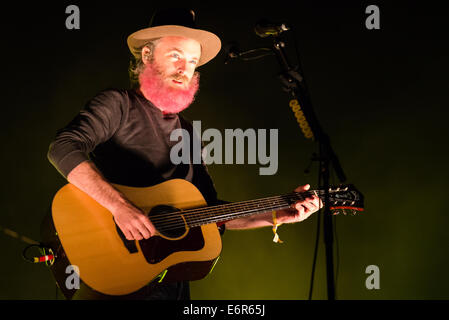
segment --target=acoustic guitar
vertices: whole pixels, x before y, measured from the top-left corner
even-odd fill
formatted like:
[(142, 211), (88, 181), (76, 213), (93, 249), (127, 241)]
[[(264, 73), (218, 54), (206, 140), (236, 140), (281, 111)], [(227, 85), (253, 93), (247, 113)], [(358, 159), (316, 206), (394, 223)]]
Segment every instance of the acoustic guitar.
[[(79, 278), (89, 287), (103, 294), (117, 296), (133, 293), (151, 282), (163, 282), (201, 279), (210, 273), (219, 257), (222, 249), (221, 237), (216, 223), (233, 219), (287, 208), (295, 202), (314, 194), (324, 200), (326, 192), (322, 190), (312, 190), (300, 193), (294, 192), (289, 194), (259, 199), (212, 206), (208, 206), (201, 193), (193, 184), (181, 179), (173, 179), (151, 187), (141, 188), (113, 185), (119, 190), (132, 202), (146, 213), (159, 233), (145, 240), (127, 240), (115, 223), (112, 214), (85, 193), (71, 184), (67, 184), (58, 191), (54, 197), (51, 208), (51, 213), (43, 224), (43, 242), (54, 255), (51, 268), (57, 283), (66, 298), (71, 298), (75, 290), (66, 287), (67, 265), (77, 266)], [(328, 189), (328, 194), (333, 214), (363, 211), (363, 196), (351, 184)]]

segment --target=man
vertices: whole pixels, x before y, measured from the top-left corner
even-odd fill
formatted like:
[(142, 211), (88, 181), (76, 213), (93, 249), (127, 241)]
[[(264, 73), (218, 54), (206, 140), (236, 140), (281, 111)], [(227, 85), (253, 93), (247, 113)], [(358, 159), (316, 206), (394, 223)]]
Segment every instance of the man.
[[(128, 37), (128, 46), (135, 59), (130, 68), (131, 78), (137, 86), (131, 90), (105, 90), (92, 99), (80, 113), (69, 125), (59, 131), (49, 150), (48, 156), (53, 165), (74, 185), (86, 193), (111, 212), (117, 225), (128, 240), (149, 239), (156, 231), (154, 225), (141, 209), (135, 206), (121, 193), (111, 185), (112, 183), (138, 187), (151, 186), (170, 179), (179, 178), (192, 182), (201, 192), (209, 205), (220, 203), (211, 179), (204, 164), (174, 164), (170, 159), (170, 149), (175, 143), (170, 140), (170, 133), (177, 128), (185, 128), (193, 135), (191, 124), (178, 114), (191, 104), (199, 86), (199, 75), (196, 69), (214, 58), (219, 52), (221, 45), (220, 39), (214, 34), (196, 28), (194, 13), (188, 10), (169, 10), (159, 12), (153, 16), (151, 27), (136, 32)], [(294, 204), (291, 210), (278, 211), (275, 224), (271, 213), (227, 221), (221, 228), (234, 229), (246, 229), (302, 221), (319, 209), (320, 203), (316, 196)], [(125, 298), (150, 299), (189, 299), (188, 282), (171, 284), (151, 285)], [(75, 298), (105, 298), (85, 286), (75, 294)], [(308, 189), (308, 185), (298, 187), (295, 191), (304, 191)]]

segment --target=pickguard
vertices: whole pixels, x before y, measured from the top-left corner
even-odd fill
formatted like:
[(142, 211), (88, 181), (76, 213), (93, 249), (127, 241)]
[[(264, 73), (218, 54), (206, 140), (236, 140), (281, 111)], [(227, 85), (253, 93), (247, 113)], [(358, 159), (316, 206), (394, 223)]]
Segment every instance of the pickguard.
[(148, 239), (140, 240), (139, 243), (143, 254), (146, 260), (150, 264), (155, 264), (160, 262), (173, 253), (180, 251), (196, 251), (202, 249), (204, 246), (204, 238), (200, 227), (195, 227), (190, 229), (187, 235), (181, 239), (177, 240), (171, 240), (158, 236), (154, 236)]

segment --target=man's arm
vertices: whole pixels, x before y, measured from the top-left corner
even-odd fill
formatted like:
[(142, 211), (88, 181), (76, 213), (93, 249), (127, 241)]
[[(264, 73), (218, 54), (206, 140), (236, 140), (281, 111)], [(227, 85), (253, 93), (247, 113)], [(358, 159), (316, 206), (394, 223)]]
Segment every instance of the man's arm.
[(272, 213), (262, 214), (241, 218), (230, 220), (225, 223), (226, 229), (235, 230), (240, 230), (257, 228), (269, 226), (273, 226), (272, 219)]
[[(317, 211), (323, 206), (318, 196), (310, 196), (304, 200), (296, 202), (291, 208), (277, 211), (276, 213), (277, 223), (279, 224), (300, 222), (308, 218), (312, 214)], [(232, 229), (237, 230), (257, 228), (269, 226), (273, 226), (274, 222), (273, 221), (272, 212), (267, 212), (269, 213), (260, 214), (237, 219), (231, 220), (226, 222), (225, 225), (227, 229)], [(310, 189), (310, 185), (306, 185), (295, 188), (295, 192), (303, 192)]]
[(120, 191), (115, 188), (108, 182), (104, 178), (99, 171), (91, 161), (84, 161), (75, 167), (67, 176), (67, 180), (78, 188), (83, 191), (112, 213), (115, 221), (128, 240), (138, 240), (147, 239), (156, 233), (156, 229), (145, 214), (138, 208), (131, 203)]
[(133, 205), (126, 197), (111, 185), (89, 159), (88, 154), (94, 150), (96, 146), (110, 139), (119, 128), (122, 121), (127, 115), (126, 103), (122, 103), (122, 94), (116, 90), (105, 90), (92, 99), (80, 113), (65, 127), (58, 131), (54, 141), (50, 145), (47, 156), (49, 160), (60, 173), (71, 183), (87, 194), (111, 212), (117, 224), (128, 240), (147, 238), (155, 233), (155, 228), (141, 210)]

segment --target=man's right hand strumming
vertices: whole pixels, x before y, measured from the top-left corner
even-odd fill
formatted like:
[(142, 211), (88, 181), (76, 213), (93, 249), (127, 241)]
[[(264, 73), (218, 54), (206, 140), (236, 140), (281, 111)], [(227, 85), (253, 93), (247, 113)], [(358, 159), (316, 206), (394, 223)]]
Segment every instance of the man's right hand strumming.
[(138, 240), (147, 239), (156, 234), (156, 230), (154, 226), (149, 219), (144, 213), (143, 211), (128, 203), (124, 203), (123, 205), (116, 208), (112, 213), (114, 217), (114, 220), (125, 236), (127, 240)]

